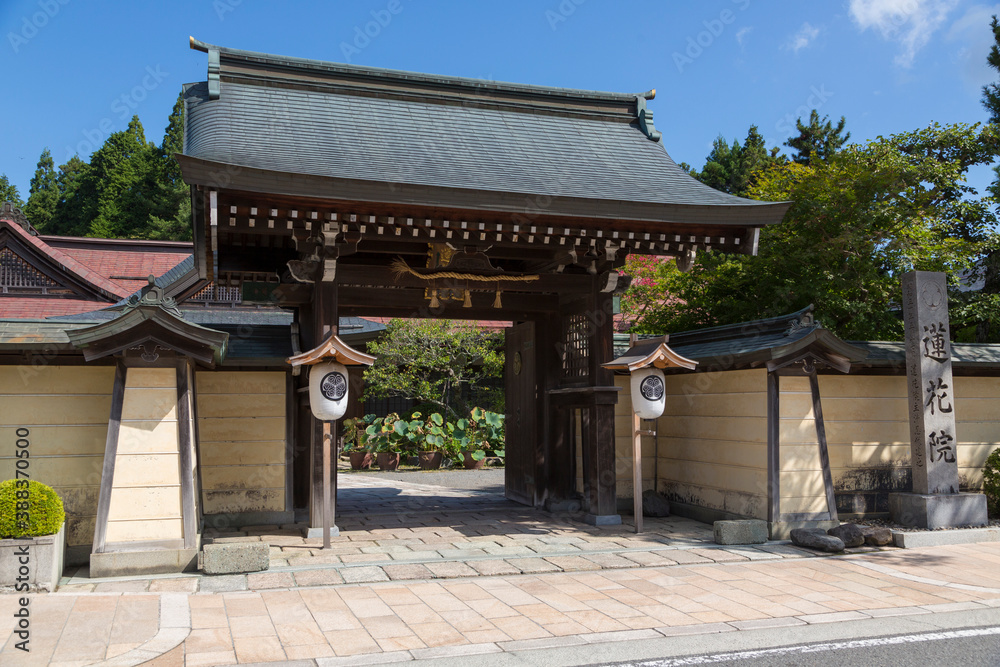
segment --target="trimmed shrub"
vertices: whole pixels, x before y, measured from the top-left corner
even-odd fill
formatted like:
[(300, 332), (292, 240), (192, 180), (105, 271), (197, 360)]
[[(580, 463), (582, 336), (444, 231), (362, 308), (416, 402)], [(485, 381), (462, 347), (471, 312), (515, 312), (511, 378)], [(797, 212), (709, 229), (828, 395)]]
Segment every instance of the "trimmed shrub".
[[(62, 501), (52, 488), (42, 483), (30, 480), (8, 480), (0, 483), (0, 539), (51, 535), (57, 533), (65, 520), (65, 514)], [(27, 502), (27, 508), (22, 504), (19, 510), (18, 504)]]
[(1000, 449), (996, 449), (987, 457), (983, 471), (983, 492), (987, 497), (988, 509), (990, 516), (995, 518), (1000, 516)]

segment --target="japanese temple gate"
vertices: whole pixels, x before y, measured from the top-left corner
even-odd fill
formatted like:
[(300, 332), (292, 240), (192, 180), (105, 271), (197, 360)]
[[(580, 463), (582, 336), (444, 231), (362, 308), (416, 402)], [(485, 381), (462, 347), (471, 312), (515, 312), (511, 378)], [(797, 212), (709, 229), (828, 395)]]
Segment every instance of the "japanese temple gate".
[[(332, 333), (340, 316), (431, 317), (512, 321), (506, 340), (507, 450), (506, 489), (508, 498), (539, 507), (559, 507), (575, 495), (572, 419), (580, 411), (583, 443), (584, 509), (591, 523), (615, 523), (614, 410), (618, 391), (604, 363), (612, 359), (612, 299), (630, 280), (619, 272), (629, 254), (672, 256), (688, 262), (700, 248), (754, 254), (760, 226), (779, 222), (788, 205), (746, 200), (718, 192), (694, 180), (667, 155), (647, 104), (655, 95), (604, 93), (443, 77), (290, 58), (217, 47), (191, 39), (191, 47), (208, 55), (208, 81), (185, 86), (186, 119), (184, 155), (176, 155), (192, 194), (196, 268), (200, 280), (238, 286), (263, 302), (294, 309), (302, 350), (314, 348)], [(330, 427), (310, 417), (303, 375), (294, 381), (295, 494), (314, 509), (321, 503), (320, 464), (323, 439)], [(310, 526), (319, 527), (319, 512), (310, 511)]]

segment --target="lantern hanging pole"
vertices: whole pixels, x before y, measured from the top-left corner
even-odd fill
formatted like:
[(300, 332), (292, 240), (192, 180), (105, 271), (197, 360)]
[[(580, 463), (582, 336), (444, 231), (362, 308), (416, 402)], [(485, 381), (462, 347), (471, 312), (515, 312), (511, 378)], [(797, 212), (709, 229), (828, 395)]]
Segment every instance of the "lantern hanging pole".
[(640, 419), (637, 413), (633, 410), (632, 417), (633, 441), (633, 478), (634, 514), (635, 534), (642, 532), (643, 515), (642, 488), (642, 481), (641, 440)]
[(323, 549), (329, 549), (331, 545), (331, 519), (332, 515), (331, 498), (331, 443), (333, 430), (331, 422), (322, 422), (322, 472), (323, 478), (322, 482), (323, 498)]

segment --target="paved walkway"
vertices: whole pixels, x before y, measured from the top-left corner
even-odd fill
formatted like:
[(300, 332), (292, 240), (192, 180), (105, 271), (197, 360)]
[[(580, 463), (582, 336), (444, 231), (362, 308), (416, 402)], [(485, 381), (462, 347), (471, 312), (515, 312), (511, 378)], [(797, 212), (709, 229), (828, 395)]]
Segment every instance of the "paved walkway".
[[(329, 554), (287, 529), (261, 527), (219, 539), (263, 539), (271, 543), (273, 569), (259, 574), (217, 577), (182, 575), (94, 581), (78, 573), (55, 593), (31, 596), (31, 654), (15, 650), (11, 623), (0, 624), (0, 665), (140, 664), (153, 659), (153, 665), (205, 665), (303, 660), (308, 665), (369, 664), (660, 638), (684, 634), (731, 632), (1000, 606), (1000, 543), (819, 557), (782, 543), (726, 549), (708, 543), (709, 527), (683, 520), (650, 521), (650, 532), (635, 537), (628, 528), (602, 529), (521, 508), (444, 512), (434, 517), (397, 509), (361, 515), (342, 514), (339, 549)], [(12, 619), (18, 596), (0, 596), (0, 618)], [(432, 493), (434, 489), (401, 486), (398, 495)]]

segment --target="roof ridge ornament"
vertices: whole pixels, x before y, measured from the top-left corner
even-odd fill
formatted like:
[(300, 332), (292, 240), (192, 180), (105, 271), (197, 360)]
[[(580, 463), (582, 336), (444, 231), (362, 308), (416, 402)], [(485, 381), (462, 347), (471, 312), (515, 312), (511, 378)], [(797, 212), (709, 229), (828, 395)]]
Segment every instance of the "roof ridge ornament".
[(13, 202), (9, 201), (4, 201), (0, 206), (0, 220), (6, 220), (18, 225), (28, 233), (33, 236), (39, 236), (38, 231), (33, 227), (21, 208), (15, 206)]
[(185, 319), (178, 308), (174, 297), (166, 296), (163, 288), (155, 284), (155, 276), (149, 275), (147, 279), (149, 284), (143, 288), (139, 294), (133, 294), (128, 298), (122, 311), (123, 315), (141, 306), (145, 306), (158, 307), (180, 319)]
[(653, 122), (653, 112), (647, 108), (647, 100), (655, 98), (656, 90), (652, 90), (636, 96), (637, 114), (637, 118), (641, 131), (651, 140), (657, 142), (662, 138), (662, 132), (655, 129)]

